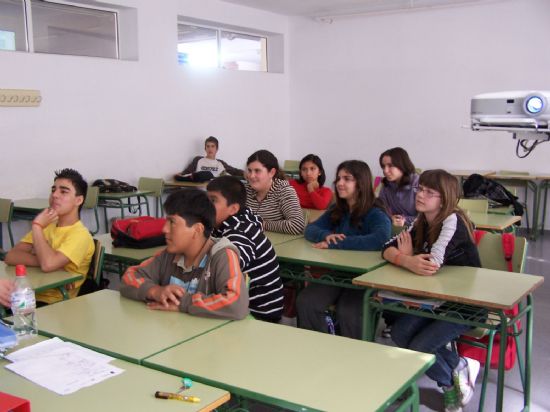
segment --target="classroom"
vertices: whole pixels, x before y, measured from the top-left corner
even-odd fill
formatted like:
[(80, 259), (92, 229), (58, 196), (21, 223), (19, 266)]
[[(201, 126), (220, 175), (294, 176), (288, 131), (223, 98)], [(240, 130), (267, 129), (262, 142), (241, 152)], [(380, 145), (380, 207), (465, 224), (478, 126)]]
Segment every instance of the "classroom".
[[(247, 158), (258, 149), (270, 150), (281, 163), (313, 153), (322, 158), (327, 177), (326, 185), (332, 187), (338, 164), (347, 159), (360, 159), (368, 164), (374, 176), (382, 176), (378, 156), (391, 147), (403, 147), (420, 170), (516, 171), (535, 176), (550, 176), (548, 157), (550, 145), (542, 144), (524, 158), (516, 156), (517, 141), (507, 131), (472, 131), (470, 109), (472, 97), (484, 93), (520, 90), (550, 90), (547, 86), (550, 57), (548, 53), (550, 3), (546, 0), (239, 0), (78, 0), (72, 1), (0, 0), (0, 96), (7, 90), (38, 92), (40, 99), (36, 105), (4, 105), (0, 97), (0, 156), (3, 169), (0, 198), (12, 199), (47, 198), (55, 169), (76, 168), (88, 182), (109, 177), (136, 185), (140, 177), (170, 179), (204, 151), (204, 139), (212, 135), (219, 139), (218, 156), (230, 165), (245, 170)], [(529, 411), (550, 411), (550, 402), (545, 393), (550, 367), (549, 287), (543, 283), (534, 292), (533, 347)], [(190, 65), (189, 54), (180, 47), (191, 27), (197, 37), (219, 31), (218, 47), (232, 37), (261, 39), (257, 69), (247, 69), (247, 64), (217, 59), (207, 64)], [(542, 183), (548, 180), (536, 180), (534, 193), (518, 189), (517, 196), (528, 208), (529, 229), (524, 216), (517, 234), (529, 238), (524, 273), (546, 277), (549, 273), (548, 234), (541, 225), (550, 213), (541, 207), (545, 194)], [(506, 372), (503, 411), (523, 408), (523, 391), (517, 368)], [(418, 379), (420, 411), (442, 410), (442, 403), (432, 381), (424, 376)], [(498, 409), (496, 370), (490, 373), (484, 409)], [(30, 221), (13, 221), (13, 238), (18, 242), (30, 229)], [(97, 227), (93, 210), (82, 210), (82, 222), (89, 228)], [(24, 9), (35, 22), (34, 35), (27, 35), (24, 29)], [(478, 384), (474, 398), (463, 411), (478, 411)], [(2, 224), (2, 248), (8, 249), (9, 232)], [(116, 362), (148, 361), (143, 353)], [(199, 327), (219, 333), (225, 329), (213, 324)], [(251, 404), (250, 410), (270, 410), (267, 406)], [(118, 217), (119, 211), (109, 208), (107, 218)], [(106, 233), (104, 218), (100, 215), (100, 234)], [(187, 338), (174, 335), (172, 345)], [(281, 408), (295, 409), (295, 403), (282, 404)], [(69, 32), (75, 36), (54, 44)], [(161, 350), (152, 344), (149, 356)], [(63, 18), (68, 9), (74, 21)], [(265, 398), (250, 398), (265, 404)]]

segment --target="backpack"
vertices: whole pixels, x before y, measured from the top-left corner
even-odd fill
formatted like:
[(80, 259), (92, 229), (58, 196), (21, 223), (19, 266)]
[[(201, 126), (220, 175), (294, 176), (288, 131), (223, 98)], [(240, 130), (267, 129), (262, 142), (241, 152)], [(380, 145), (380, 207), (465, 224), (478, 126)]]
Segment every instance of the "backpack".
[(495, 181), (482, 176), (478, 174), (472, 174), (463, 182), (463, 188), (464, 198), (484, 198), (489, 200), (490, 207), (507, 206), (513, 205), (515, 216), (523, 216), (524, 210), (523, 206), (518, 201), (518, 197), (509, 192), (503, 185)]
[(111, 230), (111, 236), (113, 240), (113, 246), (118, 247), (124, 247), (140, 249), (166, 245), (165, 237), (161, 230), (166, 222), (166, 218), (156, 218), (148, 216), (137, 217), (124, 219), (118, 219), (113, 222)]
[[(508, 331), (505, 354), (505, 359), (504, 366), (505, 370), (513, 369), (516, 359), (517, 350), (513, 327), (510, 327)], [(460, 355), (478, 360), (483, 366), (485, 362), (487, 350), (484, 348), (478, 347), (463, 343), (457, 341), (457, 349)], [(504, 255), (507, 265), (509, 271), (513, 271), (513, 264), (512, 259), (514, 252), (515, 242), (515, 238), (513, 234), (504, 233), (502, 236), (502, 244)], [(501, 336), (498, 332), (494, 337), (490, 363), (490, 368), (494, 369), (498, 369), (499, 361), (499, 354), (501, 342)], [(469, 336), (462, 336), (461, 339), (474, 342), (478, 341), (486, 345), (489, 343), (489, 336), (485, 336), (480, 339), (476, 339)], [(512, 309), (504, 311), (507, 316), (513, 318), (520, 312), (517, 303)], [(480, 241), (487, 232), (476, 230), (474, 234), (475, 245), (479, 245)], [(518, 330), (522, 327), (519, 319), (515, 324)]]
[(100, 193), (114, 193), (129, 192), (133, 192), (137, 191), (137, 188), (125, 182), (114, 179), (98, 179), (93, 182), (92, 186), (97, 186)]

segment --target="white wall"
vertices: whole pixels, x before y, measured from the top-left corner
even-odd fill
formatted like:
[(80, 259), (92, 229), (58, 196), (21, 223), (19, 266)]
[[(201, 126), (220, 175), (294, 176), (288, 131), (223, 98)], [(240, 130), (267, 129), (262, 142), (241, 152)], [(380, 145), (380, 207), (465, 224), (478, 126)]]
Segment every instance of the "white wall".
[(506, 0), (474, 5), (342, 19), (337, 19), (331, 24), (296, 18), (291, 21), (291, 154), (296, 159), (312, 151), (320, 155), (332, 173), (339, 162), (349, 158), (359, 158), (367, 161), (375, 174), (379, 174), (378, 157), (381, 152), (393, 146), (401, 146), (407, 149), (417, 167), (426, 168), (440, 167), (450, 169), (508, 169), (550, 172), (547, 160), (550, 153), (550, 143), (541, 145), (526, 160), (515, 157), (515, 142), (508, 133), (494, 132), (475, 133), (460, 126), (469, 124), (469, 106), (472, 95), (491, 91), (537, 89), (550, 90), (550, 55), (548, 51), (550, 4), (547, 0)]
[(236, 167), (244, 167), (246, 158), (256, 149), (269, 148), (283, 159), (288, 151), (289, 131), (288, 70), (283, 74), (273, 73), (237, 72), (215, 69), (197, 72), (178, 66), (176, 52), (178, 14), (280, 33), (288, 34), (288, 18), (214, 0), (165, 0), (158, 2), (143, 0), (119, 0), (117, 4), (138, 8), (139, 61), (127, 61), (71, 56), (31, 54), (20, 52), (0, 52), (0, 88), (39, 89), (44, 100), (39, 108), (0, 108), (0, 163), (3, 171), (0, 180), (0, 196), (14, 199), (47, 196), (54, 170), (65, 167), (77, 168), (89, 181), (105, 176), (136, 183), (140, 176), (166, 177), (182, 169), (195, 154), (203, 153), (203, 141), (209, 134), (220, 138), (220, 157)]

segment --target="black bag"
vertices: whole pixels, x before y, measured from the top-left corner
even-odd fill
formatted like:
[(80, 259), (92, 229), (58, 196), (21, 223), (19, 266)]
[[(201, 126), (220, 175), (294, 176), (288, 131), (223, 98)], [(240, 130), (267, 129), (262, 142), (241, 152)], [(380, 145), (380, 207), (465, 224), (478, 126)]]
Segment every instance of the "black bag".
[(213, 173), (209, 171), (198, 171), (200, 172), (196, 172), (189, 174), (184, 175), (180, 174), (176, 174), (174, 177), (175, 181), (192, 182), (200, 183), (209, 181), (213, 179), (214, 177)]
[(93, 182), (92, 186), (96, 186), (99, 187), (99, 193), (114, 193), (129, 192), (133, 192), (138, 191), (136, 187), (128, 184), (128, 183), (114, 179), (98, 179)]
[(524, 210), (523, 206), (518, 202), (518, 198), (511, 193), (501, 184), (493, 180), (484, 177), (478, 174), (472, 174), (464, 181), (463, 186), (464, 198), (487, 198), (492, 206), (508, 206), (513, 205), (515, 216), (523, 216)]

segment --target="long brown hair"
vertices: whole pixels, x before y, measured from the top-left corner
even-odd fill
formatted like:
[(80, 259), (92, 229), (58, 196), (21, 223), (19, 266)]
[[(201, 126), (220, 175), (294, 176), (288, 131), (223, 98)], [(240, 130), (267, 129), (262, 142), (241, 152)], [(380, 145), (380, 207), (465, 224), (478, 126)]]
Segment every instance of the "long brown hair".
[[(385, 156), (390, 157), (392, 165), (400, 170), (403, 174), (398, 184), (398, 187), (402, 187), (407, 185), (411, 182), (411, 177), (415, 172), (415, 167), (408, 154), (407, 151), (400, 147), (396, 147), (387, 150), (380, 155), (379, 160), (380, 167), (383, 169), (382, 161)], [(385, 185), (389, 184), (385, 176), (382, 181)]]
[[(419, 177), (419, 185), (437, 191), (441, 197), (441, 208), (431, 225), (427, 225), (426, 219), (424, 213), (419, 213), (415, 224), (416, 228), (416, 234), (415, 249), (418, 251), (422, 250), (424, 242), (427, 242), (430, 247), (434, 244), (441, 232), (443, 222), (451, 213), (456, 213), (464, 222), (470, 236), (473, 242), (473, 225), (462, 209), (458, 208), (458, 203), (460, 196), (460, 188), (456, 177), (441, 169), (425, 170)], [(426, 226), (428, 226), (427, 233), (424, 233)]]
[[(350, 221), (352, 226), (361, 227), (361, 218), (373, 207), (379, 207), (385, 211), (385, 208), (381, 201), (374, 196), (372, 173), (367, 163), (359, 160), (349, 160), (341, 163), (338, 167), (336, 173), (336, 179), (334, 182), (336, 199), (335, 206), (332, 210), (330, 218), (331, 222), (334, 226), (338, 225), (346, 212), (350, 213)], [(356, 181), (355, 195), (356, 199), (352, 211), (349, 210), (348, 202), (344, 199), (340, 198), (336, 189), (336, 185), (338, 174), (341, 170), (344, 170), (353, 176)]]

